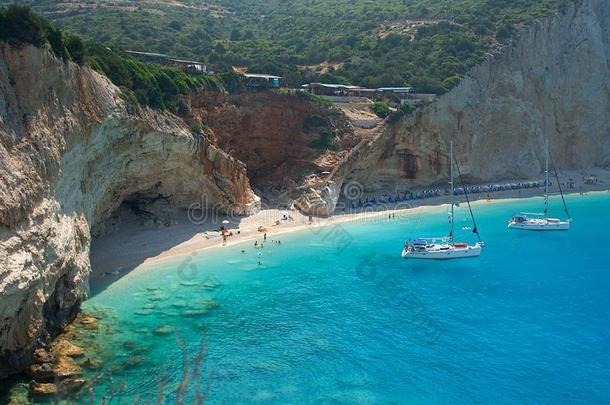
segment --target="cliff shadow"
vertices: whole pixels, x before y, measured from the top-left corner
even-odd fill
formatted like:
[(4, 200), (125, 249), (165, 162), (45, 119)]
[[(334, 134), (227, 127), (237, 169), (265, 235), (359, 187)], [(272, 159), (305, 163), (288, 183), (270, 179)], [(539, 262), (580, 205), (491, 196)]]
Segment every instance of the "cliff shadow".
[(238, 217), (210, 216), (204, 221), (195, 221), (189, 217), (187, 210), (174, 210), (161, 216), (144, 215), (126, 204), (122, 205), (112, 216), (102, 224), (95, 226), (92, 231), (93, 235), (90, 256), (92, 271), (90, 278), (91, 295), (98, 294), (142, 264), (148, 259), (153, 258), (165, 253), (179, 245), (200, 242), (209, 238), (221, 245), (222, 239), (218, 232), (223, 227), (230, 229), (236, 229), (240, 224), (242, 219)]

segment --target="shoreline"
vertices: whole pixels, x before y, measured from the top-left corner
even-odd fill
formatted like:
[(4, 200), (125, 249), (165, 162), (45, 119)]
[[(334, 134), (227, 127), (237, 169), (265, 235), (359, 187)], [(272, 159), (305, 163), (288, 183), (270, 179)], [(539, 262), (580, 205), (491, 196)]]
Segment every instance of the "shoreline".
[[(109, 235), (101, 238), (103, 243), (96, 241), (96, 249), (92, 249), (92, 272), (89, 281), (110, 284), (120, 278), (127, 276), (135, 270), (144, 270), (150, 267), (188, 256), (200, 255), (206, 252), (263, 239), (263, 232), (256, 231), (260, 225), (266, 229), (267, 237), (271, 238), (312, 229), (321, 229), (328, 226), (357, 221), (371, 221), (390, 214), (399, 215), (419, 213), (434, 210), (448, 204), (446, 195), (383, 205), (355, 212), (339, 213), (327, 218), (315, 218), (310, 225), (307, 217), (295, 211), (272, 209), (263, 210), (252, 216), (241, 218), (237, 222), (227, 226), (233, 233), (224, 246), (221, 237), (205, 239), (206, 232), (211, 230), (210, 226), (220, 227), (218, 223), (194, 224), (181, 220), (175, 225), (158, 229), (147, 229), (140, 226), (127, 227), (124, 235)], [(500, 191), (488, 193), (469, 194), (470, 202), (475, 205), (502, 203), (527, 198), (543, 197), (543, 189), (521, 189)], [(610, 182), (603, 181), (598, 184), (590, 185), (586, 184), (578, 185), (578, 191), (571, 189), (563, 195), (572, 196), (581, 193), (605, 193), (610, 189)], [(553, 186), (549, 195), (554, 196), (559, 194), (558, 188)], [(283, 214), (289, 214), (294, 220), (281, 220)], [(456, 199), (461, 203), (466, 201), (462, 194)], [(271, 225), (279, 220), (280, 225)], [(237, 235), (238, 227), (241, 232)]]

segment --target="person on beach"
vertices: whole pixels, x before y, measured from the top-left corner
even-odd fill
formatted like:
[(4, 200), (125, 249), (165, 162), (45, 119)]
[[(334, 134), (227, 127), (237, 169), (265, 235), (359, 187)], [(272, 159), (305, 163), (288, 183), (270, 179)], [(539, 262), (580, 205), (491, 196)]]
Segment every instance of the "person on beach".
[(254, 246), (254, 247), (258, 247), (258, 241), (255, 241)]
[(268, 240), (267, 239), (267, 235), (268, 234), (264, 233), (264, 241)]

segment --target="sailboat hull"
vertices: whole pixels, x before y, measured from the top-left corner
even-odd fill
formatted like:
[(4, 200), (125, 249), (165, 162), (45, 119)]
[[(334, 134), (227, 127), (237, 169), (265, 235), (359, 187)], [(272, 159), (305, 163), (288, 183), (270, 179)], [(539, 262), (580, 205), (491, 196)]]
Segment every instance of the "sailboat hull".
[(569, 231), (571, 223), (568, 221), (561, 221), (556, 219), (552, 219), (543, 219), (529, 220), (522, 222), (510, 221), (507, 228), (514, 229), (536, 231)]
[(403, 249), (401, 256), (406, 259), (445, 260), (478, 257), (482, 251), (482, 246), (479, 242), (474, 245), (459, 244), (455, 244), (459, 246), (445, 244), (441, 245), (435, 245), (429, 246), (424, 249), (416, 250), (412, 248)]

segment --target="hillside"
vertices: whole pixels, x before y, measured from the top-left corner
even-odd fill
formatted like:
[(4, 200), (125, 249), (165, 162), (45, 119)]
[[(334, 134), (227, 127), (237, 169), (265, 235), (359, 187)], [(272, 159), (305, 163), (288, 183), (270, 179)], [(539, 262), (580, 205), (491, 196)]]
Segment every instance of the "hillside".
[(348, 82), (371, 87), (413, 85), (421, 92), (442, 93), (456, 85), (470, 67), (481, 61), (487, 53), (494, 50), (524, 24), (556, 10), (563, 9), (575, 0), (464, 0), (459, 2), (448, 0), (391, 0), (380, 3), (374, 0), (289, 0), (285, 1), (233, 0), (141, 0), (85, 1), (27, 0), (20, 3), (31, 4), (35, 11), (50, 19), (63, 28), (114, 48), (158, 52), (205, 61), (222, 71), (232, 65), (248, 66), (251, 71), (262, 71), (285, 76), (288, 84), (296, 85), (313, 80)]

